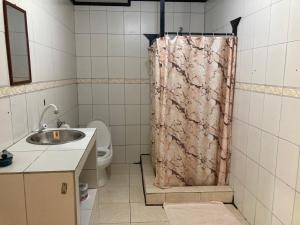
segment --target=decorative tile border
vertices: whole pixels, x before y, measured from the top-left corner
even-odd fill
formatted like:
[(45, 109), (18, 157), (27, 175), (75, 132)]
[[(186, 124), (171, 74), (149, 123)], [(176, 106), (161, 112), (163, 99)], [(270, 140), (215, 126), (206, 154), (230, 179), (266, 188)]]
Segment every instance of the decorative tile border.
[(300, 98), (300, 88), (287, 87), (275, 86), (266, 85), (254, 84), (245, 83), (237, 82), (235, 85), (236, 89), (247, 91), (262, 93), (276, 95), (288, 97)]
[(104, 79), (78, 79), (77, 82), (79, 84), (87, 84), (91, 83), (96, 84), (149, 84), (150, 82), (150, 80), (148, 79), (121, 79), (123, 78), (117, 79), (108, 79), (102, 78)]
[(0, 98), (5, 97), (13, 96), (15, 95), (33, 92), (53, 88), (70, 85), (75, 84), (77, 84), (77, 80), (75, 79), (70, 79), (66, 80), (62, 80), (45, 82), (33, 83), (25, 85), (15, 86), (0, 87)]
[(38, 91), (64, 86), (75, 84), (149, 84), (151, 80), (147, 79), (95, 79), (70, 79), (66, 80), (63, 80), (44, 82), (33, 83), (25, 85), (13, 86), (0, 87), (0, 98), (12, 96), (20, 94), (28, 93)]

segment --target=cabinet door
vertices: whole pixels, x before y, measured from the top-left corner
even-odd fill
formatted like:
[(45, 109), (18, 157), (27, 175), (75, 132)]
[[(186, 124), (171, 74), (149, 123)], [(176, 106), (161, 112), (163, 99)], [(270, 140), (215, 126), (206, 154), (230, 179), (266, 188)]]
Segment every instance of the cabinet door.
[(26, 215), (25, 200), (24, 189), (23, 174), (1, 174), (0, 177), (0, 225), (26, 225)]
[(25, 179), (26, 207), (27, 209), (28, 225), (77, 225), (76, 209), (75, 196), (74, 181), (74, 177), (73, 173), (61, 172), (63, 173), (32, 173), (24, 175)]

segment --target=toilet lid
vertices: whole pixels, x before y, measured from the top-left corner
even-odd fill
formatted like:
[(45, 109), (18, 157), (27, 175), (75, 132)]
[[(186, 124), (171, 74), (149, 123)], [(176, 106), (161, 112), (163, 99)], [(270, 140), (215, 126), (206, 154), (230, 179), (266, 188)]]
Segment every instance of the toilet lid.
[(101, 121), (92, 121), (86, 126), (89, 128), (96, 128), (97, 130), (96, 134), (97, 146), (105, 147), (108, 148), (111, 143), (111, 136), (109, 131), (106, 125)]

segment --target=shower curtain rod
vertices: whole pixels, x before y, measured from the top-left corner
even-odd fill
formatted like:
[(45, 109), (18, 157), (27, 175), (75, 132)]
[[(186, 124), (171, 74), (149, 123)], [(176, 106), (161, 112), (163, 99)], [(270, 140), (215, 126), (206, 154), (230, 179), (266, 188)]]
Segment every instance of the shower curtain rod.
[(241, 18), (242, 17), (239, 17), (231, 21), (230, 22), (230, 23), (232, 27), (232, 33), (193, 33), (173, 32), (165, 32), (165, 0), (160, 0), (160, 33), (158, 34), (144, 34), (144, 35), (149, 41), (149, 46), (150, 46), (154, 43), (155, 39), (159, 37), (163, 37), (165, 34), (165, 33), (169, 34), (188, 35), (196, 35), (221, 36), (232, 35), (237, 36), (238, 26), (240, 22)]

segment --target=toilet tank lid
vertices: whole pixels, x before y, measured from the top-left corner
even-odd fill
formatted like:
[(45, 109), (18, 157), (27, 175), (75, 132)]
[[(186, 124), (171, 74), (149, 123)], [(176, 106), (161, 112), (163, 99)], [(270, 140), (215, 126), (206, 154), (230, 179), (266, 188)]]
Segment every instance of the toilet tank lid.
[(97, 129), (96, 136), (97, 146), (106, 147), (108, 147), (111, 143), (111, 136), (109, 131), (106, 125), (101, 121), (97, 121), (99, 120), (95, 121), (92, 121), (88, 123), (87, 127), (90, 128), (95, 128)]

